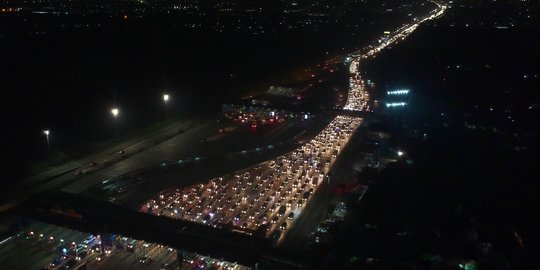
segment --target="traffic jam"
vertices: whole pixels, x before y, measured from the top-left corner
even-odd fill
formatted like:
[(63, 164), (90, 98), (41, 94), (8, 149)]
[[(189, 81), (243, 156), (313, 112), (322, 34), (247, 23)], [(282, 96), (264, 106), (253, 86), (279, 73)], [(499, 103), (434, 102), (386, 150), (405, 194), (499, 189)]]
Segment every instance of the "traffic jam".
[[(447, 7), (435, 1), (431, 1), (439, 7), (434, 10), (426, 17), (420, 20), (415, 18), (416, 23), (410, 24), (405, 24), (393, 33), (386, 31), (384, 36), (377, 40), (377, 43), (369, 45), (357, 52), (353, 53), (347, 58), (351, 62), (349, 67), (350, 79), (350, 87), (346, 104), (343, 108), (344, 110), (357, 111), (372, 111), (368, 101), (370, 100), (369, 93), (370, 92), (365, 89), (366, 85), (362, 79), (359, 72), (360, 59), (365, 59), (376, 56), (376, 54), (391, 45), (403, 40), (415, 30), (416, 30), (419, 25), (428, 20), (436, 19), (443, 14)], [(372, 85), (371, 84), (368, 79), (368, 85)]]
[[(296, 221), (318, 188), (327, 181), (326, 176), (341, 150), (345, 147), (352, 135), (362, 122), (361, 118), (339, 115), (320, 133), (311, 140), (294, 151), (250, 168), (233, 174), (212, 179), (205, 184), (198, 184), (187, 187), (162, 191), (158, 196), (144, 203), (140, 208), (141, 212), (194, 222), (220, 228), (225, 228), (247, 234), (261, 233), (277, 243)], [(358, 111), (369, 110), (369, 96), (357, 68), (360, 57), (355, 57), (351, 64), (350, 87), (347, 102), (344, 109)]]
[[(277, 243), (293, 225), (309, 204), (318, 188), (329, 182), (327, 175), (342, 149), (345, 147), (356, 130), (363, 122), (362, 118), (338, 115), (318, 135), (295, 150), (289, 153), (233, 174), (212, 179), (206, 183), (163, 191), (157, 197), (142, 204), (140, 208), (141, 212), (199, 223), (252, 235), (261, 231), (264, 235)], [(84, 269), (88, 268), (105, 269), (109, 265), (132, 269), (142, 268), (169, 269), (200, 269), (212, 267), (216, 269), (251, 269), (240, 265), (215, 259), (205, 256), (180, 252), (168, 247), (116, 235), (93, 235), (41, 223), (33, 222), (26, 231), (0, 241), (0, 252), (14, 258), (24, 256), (27, 260), (15, 262), (23, 269), (35, 269), (36, 264), (43, 269)], [(414, 24), (400, 28), (395, 35), (384, 37), (376, 46), (371, 45), (359, 52), (350, 55), (350, 86), (346, 103), (343, 109), (353, 111), (371, 111), (369, 93), (359, 71), (360, 60), (373, 56), (390, 44), (403, 39), (413, 31), (421, 22), (441, 16), (447, 7), (437, 3), (439, 9)], [(234, 115), (235, 119), (249, 123), (256, 119), (258, 115), (243, 115)]]
[[(142, 212), (195, 222), (221, 228), (228, 228), (234, 231), (250, 234), (262, 231), (267, 238), (278, 242), (302, 213), (319, 187), (328, 180), (327, 175), (338, 155), (362, 122), (361, 118), (339, 115), (317, 136), (294, 151), (235, 174), (212, 179), (208, 183), (195, 185), (161, 192), (157, 197), (146, 202), (139, 208)], [(395, 34), (381, 38), (378, 45), (370, 45), (358, 52), (351, 54), (347, 59), (350, 63), (350, 85), (346, 103), (342, 110), (357, 111), (371, 111), (369, 91), (360, 75), (359, 67), (361, 59), (372, 57), (389, 45), (403, 39), (415, 30), (419, 23), (440, 16), (446, 7), (438, 4), (439, 9), (417, 23), (401, 27)]]
[(306, 206), (318, 187), (324, 182), (325, 176), (340, 151), (347, 143), (354, 131), (361, 123), (362, 119), (346, 116), (337, 116), (323, 131), (310, 141), (291, 153), (287, 154), (237, 173), (233, 175), (216, 178), (205, 184), (199, 184), (184, 188), (162, 192), (158, 197), (147, 202), (140, 208), (142, 212), (166, 216), (222, 228), (226, 226), (236, 231), (252, 234), (261, 228), (265, 228), (265, 235), (275, 240), (279, 239), (298, 217)]
[(356, 111), (371, 111), (369, 103), (369, 92), (365, 88), (365, 84), (360, 75), (359, 68), (358, 70), (359, 63), (358, 59), (351, 62), (349, 69), (350, 76), (349, 81), (349, 90), (346, 104), (343, 108), (343, 110)]
[[(260, 125), (270, 124), (277, 123), (282, 123), (286, 121), (296, 119), (301, 121), (309, 119), (310, 113), (296, 113), (281, 111), (277, 111), (270, 108), (266, 108), (250, 109), (243, 106), (239, 106), (229, 105), (232, 109), (225, 113), (225, 117), (229, 119), (238, 123), (247, 124), (251, 124), (251, 128), (255, 128)], [(219, 130), (220, 134), (224, 130)]]
[(447, 8), (447, 6), (437, 1), (430, 1), (438, 7), (429, 13), (429, 15), (419, 20), (418, 18), (414, 18), (415, 23), (409, 24), (405, 24), (401, 27), (393, 32), (395, 33), (386, 32), (384, 36), (377, 40), (377, 45), (369, 45), (364, 48), (361, 53), (356, 53), (356, 56), (361, 55), (360, 57), (364, 59), (368, 58), (373, 57), (378, 53), (392, 44), (396, 44), (403, 40), (418, 28), (418, 26), (426, 21), (431, 20), (438, 18), (443, 15), (443, 14)]
[(181, 269), (185, 270), (192, 269), (204, 269), (208, 268), (234, 270), (246, 270), (251, 268), (234, 263), (196, 254), (179, 251), (169, 247), (113, 234), (101, 235), (88, 234), (52, 225), (37, 222), (33, 222), (25, 232), (20, 233), (1, 242), (0, 252), (7, 254), (13, 253), (12, 257), (17, 258), (17, 256), (24, 255), (28, 261), (18, 263), (19, 269), (47, 269), (51, 270), (62, 269), (108, 269), (115, 265), (123, 269)]

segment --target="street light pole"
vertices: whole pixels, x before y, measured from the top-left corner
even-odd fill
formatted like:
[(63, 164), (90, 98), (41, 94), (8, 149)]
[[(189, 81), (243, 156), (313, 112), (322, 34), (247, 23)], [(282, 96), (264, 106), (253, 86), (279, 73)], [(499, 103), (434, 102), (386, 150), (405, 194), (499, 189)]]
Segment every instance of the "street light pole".
[(111, 113), (112, 113), (114, 119), (115, 133), (115, 137), (118, 138), (118, 134), (117, 119), (119, 113), (119, 109), (115, 107), (111, 109)]
[(46, 129), (47, 130), (43, 130), (43, 132), (46, 137), (47, 147), (49, 156), (51, 154), (50, 145), (49, 137), (50, 133), (50, 130)]
[(165, 110), (165, 116), (166, 120), (168, 120), (168, 116), (167, 107), (168, 101), (170, 98), (171, 97), (167, 94), (163, 94), (163, 98)]

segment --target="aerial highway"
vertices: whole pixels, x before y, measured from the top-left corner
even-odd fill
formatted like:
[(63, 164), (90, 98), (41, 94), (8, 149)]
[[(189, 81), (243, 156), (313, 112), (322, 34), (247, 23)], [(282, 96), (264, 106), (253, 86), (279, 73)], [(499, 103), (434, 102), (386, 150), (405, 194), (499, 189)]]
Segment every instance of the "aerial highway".
[[(171, 177), (166, 187), (159, 182), (155, 184), (160, 190), (143, 198), (136, 191), (137, 211), (155, 216), (139, 214), (145, 217), (175, 219), (227, 230), (246, 236), (262, 236), (279, 245), (288, 238), (296, 224), (305, 219), (310, 207), (324, 208), (325, 204), (319, 202), (328, 198), (320, 192), (328, 194), (334, 177), (343, 177), (348, 174), (346, 165), (335, 169), (348, 145), (354, 143), (355, 136), (365, 119), (347, 113), (354, 112), (373, 112), (369, 89), (361, 76), (360, 69), (362, 60), (373, 57), (390, 45), (405, 39), (423, 22), (440, 17), (447, 7), (434, 1), (438, 8), (426, 16), (400, 28), (358, 51), (350, 53), (349, 86), (346, 100), (340, 109), (343, 113), (310, 120), (301, 123), (289, 122), (263, 127), (266, 131), (253, 136), (255, 126), (230, 129), (223, 133), (223, 124), (217, 123), (214, 118), (192, 120), (175, 125), (145, 140), (87, 158), (54, 170), (54, 177), (39, 175), (19, 187), (28, 188), (27, 195), (52, 189), (59, 189), (65, 192), (99, 197), (94, 191), (109, 187), (118, 194), (132, 192), (124, 190), (122, 175), (130, 174), (131, 188), (135, 189), (146, 180), (138, 175), (145, 173), (150, 164), (157, 177)], [(86, 240), (81, 233), (57, 232), (56, 228), (31, 228), (26, 237), (39, 240), (39, 246), (61, 245), (53, 239), (61, 238), (77, 247), (79, 242)], [(144, 264), (150, 260), (156, 260), (166, 265), (175, 258), (170, 249), (157, 244), (137, 243), (137, 258), (123, 259)], [(199, 163), (218, 168), (211, 172), (206, 179), (191, 180), (178, 175), (174, 178), (161, 173), (170, 169)], [(95, 268), (108, 269), (119, 267), (124, 263), (113, 259), (123, 256), (101, 257), (101, 252), (86, 259), (98, 265), (100, 260), (111, 261), (110, 265)], [(0, 254), (6, 254), (23, 239), (9, 238), (0, 247)], [(37, 252), (36, 259), (41, 264), (51, 260), (50, 256)], [(221, 263), (209, 257), (201, 256), (213, 263)], [(233, 263), (229, 269), (243, 269)], [(192, 261), (201, 261), (195, 254)], [(321, 220), (310, 220), (315, 223)]]
[[(309, 207), (313, 196), (321, 185), (329, 184), (328, 173), (339, 153), (347, 144), (350, 138), (362, 123), (362, 119), (349, 116), (338, 115), (328, 126), (312, 139), (291, 152), (271, 160), (232, 174), (214, 178), (205, 183), (161, 191), (159, 195), (143, 203), (140, 208), (141, 212), (181, 219), (217, 227), (227, 227), (234, 231), (249, 234), (262, 233), (275, 242), (279, 242), (302, 214), (305, 207)], [(402, 26), (392, 34), (383, 36), (375, 45), (370, 45), (360, 51), (351, 54), (350, 75), (350, 85), (346, 102), (343, 111), (372, 111), (369, 91), (361, 77), (359, 66), (362, 59), (374, 57), (383, 49), (406, 38), (423, 22), (441, 16), (446, 7), (437, 3), (437, 8), (427, 16), (409, 25)]]
[(293, 152), (225, 178), (221, 177), (211, 180), (207, 183), (161, 193), (157, 199), (152, 199), (142, 206), (139, 211), (184, 219), (214, 226), (222, 226), (230, 223), (238, 232), (253, 233), (262, 225), (268, 225), (264, 233), (268, 236), (275, 235), (276, 240), (280, 238), (306, 205), (310, 198), (315, 192), (318, 186), (326, 181), (325, 176), (342, 148), (345, 147), (354, 130), (361, 124), (361, 119), (344, 116), (337, 116), (320, 134)]

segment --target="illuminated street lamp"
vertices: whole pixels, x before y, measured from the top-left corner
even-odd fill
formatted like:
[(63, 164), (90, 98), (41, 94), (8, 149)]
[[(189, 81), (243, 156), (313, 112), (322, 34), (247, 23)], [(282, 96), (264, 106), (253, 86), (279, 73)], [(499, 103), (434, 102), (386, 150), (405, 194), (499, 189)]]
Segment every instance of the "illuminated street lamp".
[(166, 120), (168, 120), (167, 105), (170, 98), (170, 96), (169, 95), (165, 93), (164, 95), (163, 93), (163, 99), (165, 108), (165, 112)]
[(405, 153), (402, 151), (401, 150), (397, 151), (398, 158), (399, 157), (400, 157), (404, 155)]
[(111, 114), (113, 115), (115, 128), (115, 137), (118, 138), (118, 131), (117, 120), (119, 113), (119, 109), (116, 107), (115, 107), (111, 109)]
[(116, 108), (111, 109), (111, 112), (114, 118), (115, 118), (117, 117), (119, 113), (119, 109), (115, 107)]
[(47, 147), (49, 155), (50, 155), (50, 142), (49, 140), (50, 130), (48, 129), (44, 130), (43, 129), (43, 133), (46, 137)]

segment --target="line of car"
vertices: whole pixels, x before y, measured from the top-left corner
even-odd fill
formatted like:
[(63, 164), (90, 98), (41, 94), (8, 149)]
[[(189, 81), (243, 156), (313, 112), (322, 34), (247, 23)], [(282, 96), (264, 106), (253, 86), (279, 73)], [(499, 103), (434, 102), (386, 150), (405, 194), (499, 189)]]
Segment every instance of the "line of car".
[(355, 58), (351, 63), (349, 69), (350, 73), (349, 84), (349, 92), (345, 106), (343, 108), (344, 110), (359, 111), (372, 111), (369, 103), (370, 98), (369, 93), (366, 89), (364, 81), (362, 79), (358, 68), (359, 64), (359, 59)]
[[(216, 178), (206, 183), (160, 193), (159, 197), (142, 204), (141, 211), (159, 215), (163, 215), (219, 227), (229, 226), (233, 230), (252, 234), (264, 228), (264, 236), (278, 240), (283, 232), (287, 230), (298, 217), (314, 193), (321, 184), (342, 147), (346, 144), (354, 130), (361, 124), (361, 119), (339, 115), (319, 135), (295, 151), (233, 175)], [(369, 46), (363, 50), (361, 54), (351, 54), (349, 94), (343, 109), (357, 111), (370, 111), (370, 97), (359, 71), (360, 60), (374, 55), (385, 47), (403, 38), (412, 32), (419, 23), (398, 28), (397, 34), (386, 37), (378, 46)], [(421, 21), (441, 15), (440, 11)]]
[(362, 119), (346, 116), (337, 116), (323, 131), (310, 141), (291, 153), (279, 157), (272, 160), (232, 175), (211, 179), (207, 184), (199, 184), (180, 189), (164, 191), (156, 198), (148, 201), (141, 206), (141, 211), (157, 215), (162, 215), (205, 224), (216, 227), (228, 227), (233, 230), (249, 234), (260, 232), (267, 237), (279, 239), (282, 234), (300, 214), (313, 194), (323, 181), (331, 165), (335, 160), (339, 152), (348, 141), (353, 132), (361, 123)]
[[(250, 234), (258, 233), (277, 241), (298, 217), (317, 189), (325, 179), (332, 164), (355, 130), (360, 126), (362, 119), (348, 116), (339, 115), (317, 136), (294, 151), (264, 163), (234, 174), (213, 179), (205, 183), (161, 192), (158, 197), (145, 202), (139, 210), (143, 212), (191, 221), (221, 228), (226, 227), (234, 231)], [(344, 109), (361, 111), (370, 110), (368, 103), (369, 95), (357, 69), (360, 57), (355, 57), (351, 64), (349, 94)]]
[[(149, 265), (160, 270), (175, 269), (177, 265), (181, 265), (181, 269), (188, 269), (206, 267), (219, 267), (219, 269), (238, 270), (249, 269), (244, 266), (234, 263), (196, 254), (185, 252), (177, 253), (175, 249), (161, 245), (146, 242), (122, 236), (110, 235), (103, 236), (97, 235), (86, 235), (80, 232), (41, 223), (32, 223), (26, 232), (18, 234), (13, 244), (25, 246), (26, 249), (36, 249), (32, 247), (39, 247), (36, 258), (41, 258), (44, 252), (53, 259), (45, 266), (40, 269), (55, 270), (96, 268), (105, 267), (109, 263), (115, 263), (111, 260), (117, 257), (116, 262), (120, 261), (124, 264), (131, 262), (143, 265)], [(135, 256), (128, 260), (124, 260), (130, 256)]]

